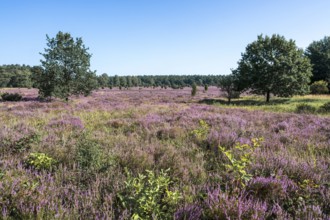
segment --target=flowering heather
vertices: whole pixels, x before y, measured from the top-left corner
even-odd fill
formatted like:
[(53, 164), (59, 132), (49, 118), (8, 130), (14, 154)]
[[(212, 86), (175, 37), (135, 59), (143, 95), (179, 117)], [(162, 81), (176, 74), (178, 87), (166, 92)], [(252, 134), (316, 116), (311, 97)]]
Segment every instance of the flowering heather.
[[(175, 208), (166, 218), (175, 219), (330, 219), (330, 192), (329, 188), (330, 176), (330, 118), (325, 115), (321, 116), (290, 113), (276, 113), (250, 109), (232, 108), (203, 104), (203, 100), (217, 99), (220, 95), (219, 88), (211, 87), (205, 92), (200, 88), (195, 96), (191, 97), (191, 88), (177, 89), (144, 88), (118, 89), (104, 89), (93, 92), (89, 97), (70, 97), (69, 102), (60, 101), (44, 102), (37, 99), (38, 93), (35, 89), (6, 89), (5, 92), (20, 93), (24, 99), (19, 102), (0, 102), (0, 219), (130, 219), (136, 211), (133, 204), (123, 204), (118, 197), (123, 196), (132, 202), (132, 198), (141, 198), (135, 192), (127, 191), (128, 178), (123, 170), (128, 170), (133, 179), (149, 170), (157, 176), (164, 170), (168, 170), (168, 180), (171, 184), (168, 199), (171, 192), (176, 192), (179, 199), (175, 205), (168, 200), (158, 206), (163, 207), (168, 204)], [(252, 146), (254, 138), (262, 138), (263, 142), (251, 152), (250, 159), (240, 171), (249, 177), (244, 184), (232, 184), (238, 174), (227, 169), (230, 162), (238, 159), (245, 160), (241, 156), (244, 152), (237, 150), (237, 146), (245, 145)], [(50, 169), (27, 166), (26, 162), (30, 155), (44, 155), (37, 163), (44, 164), (43, 158), (55, 160)], [(223, 152), (230, 152), (231, 160)], [(149, 187), (148, 182), (142, 187)], [(147, 210), (143, 213), (153, 213)]]

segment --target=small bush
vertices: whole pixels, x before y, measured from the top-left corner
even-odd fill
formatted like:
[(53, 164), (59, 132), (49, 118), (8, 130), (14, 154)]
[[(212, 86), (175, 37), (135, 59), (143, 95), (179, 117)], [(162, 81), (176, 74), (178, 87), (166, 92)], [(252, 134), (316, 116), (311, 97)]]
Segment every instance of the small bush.
[(81, 138), (83, 139), (79, 141), (77, 145), (76, 159), (78, 164), (79, 169), (80, 169), (84, 171), (90, 170), (88, 171), (95, 171), (99, 170), (102, 166), (103, 165), (102, 156), (102, 151), (100, 145), (94, 141), (90, 140), (86, 138)]
[(191, 96), (195, 96), (197, 92), (197, 87), (195, 83), (193, 83), (192, 86)]
[[(235, 146), (233, 150), (227, 150), (223, 147), (219, 146), (219, 150), (226, 156), (229, 162), (229, 163), (225, 164), (225, 166), (228, 172), (233, 174), (234, 179), (234, 185), (238, 186), (242, 186), (244, 187), (247, 182), (252, 178), (252, 175), (247, 172), (248, 165), (249, 166), (250, 166), (254, 159), (252, 154), (256, 148), (260, 147), (262, 142), (263, 142), (263, 138), (253, 138), (252, 141), (252, 145), (244, 144), (242, 145), (238, 143)], [(235, 155), (234, 151), (236, 151), (238, 155), (238, 156), (235, 157)]]
[(330, 113), (330, 102), (328, 102), (324, 104), (320, 107), (319, 111), (322, 113)]
[(329, 93), (328, 84), (326, 81), (322, 80), (318, 81), (317, 81), (313, 83), (310, 87), (311, 91), (311, 94), (327, 94)]
[(133, 178), (129, 172), (127, 172), (128, 177), (125, 183), (125, 188), (123, 192), (118, 195), (120, 201), (122, 206), (126, 209), (131, 210), (132, 219), (171, 219), (174, 213), (181, 198), (180, 194), (176, 191), (172, 191), (169, 189), (173, 182), (171, 180), (168, 174), (168, 171), (161, 171), (159, 175), (157, 175), (153, 172), (147, 170), (147, 175), (139, 174), (138, 177)]
[(3, 101), (18, 101), (22, 100), (22, 96), (20, 94), (16, 93), (3, 93), (1, 96)]
[(51, 170), (51, 169), (56, 163), (56, 161), (52, 158), (43, 153), (30, 153), (28, 157), (26, 158), (25, 163), (27, 167), (32, 167), (37, 170)]
[(303, 103), (296, 106), (296, 113), (302, 114), (306, 114), (315, 113), (317, 109), (316, 108), (316, 107), (310, 105), (305, 103)]

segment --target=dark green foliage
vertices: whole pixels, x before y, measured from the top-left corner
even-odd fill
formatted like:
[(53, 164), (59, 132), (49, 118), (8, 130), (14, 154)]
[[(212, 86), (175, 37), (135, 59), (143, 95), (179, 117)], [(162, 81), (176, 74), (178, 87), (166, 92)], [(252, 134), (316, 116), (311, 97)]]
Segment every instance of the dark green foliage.
[(85, 47), (81, 38), (73, 39), (69, 33), (58, 32), (55, 38), (49, 38), (47, 35), (47, 47), (43, 55), (45, 60), (41, 60), (41, 68), (35, 68), (34, 74), (38, 77), (34, 77), (41, 96), (46, 97), (50, 97), (54, 96), (67, 100), (70, 95), (89, 95), (93, 89), (97, 86), (96, 74), (90, 70), (90, 61), (91, 55), (87, 52), (88, 48)]
[(4, 93), (0, 95), (2, 96), (1, 97), (3, 101), (18, 101), (22, 100), (22, 96), (20, 94), (16, 93)]
[(101, 74), (103, 75), (97, 77), (98, 85), (98, 86), (102, 88), (109, 87), (110, 87), (109, 80), (109, 76), (105, 73)]
[[(204, 86), (204, 90), (207, 92), (208, 86), (217, 86), (220, 79), (222, 75), (154, 75), (132, 76), (120, 76), (117, 75), (113, 76), (108, 76), (109, 78), (108, 82), (108, 86), (117, 87), (140, 87), (138, 86), (145, 87), (161, 87), (166, 88), (171, 87), (169, 88), (177, 89), (185, 87), (190, 87), (194, 82), (198, 86)], [(103, 73), (99, 78), (105, 77)], [(101, 78), (99, 81), (99, 87), (102, 87), (100, 83)]]
[(324, 104), (320, 107), (319, 111), (323, 113), (329, 113), (330, 111), (330, 102), (328, 102)]
[(236, 75), (232, 74), (230, 75), (226, 75), (220, 78), (219, 85), (221, 91), (225, 92), (225, 95), (228, 100), (229, 105), (230, 103), (232, 98), (239, 98), (240, 93), (238, 90), (239, 87), (237, 77), (236, 79)]
[(330, 36), (327, 36), (322, 39), (321, 40), (312, 42), (307, 48), (305, 53), (309, 58), (310, 59), (313, 66), (313, 68), (312, 72), (313, 74), (312, 79), (313, 83), (315, 81), (324, 80), (328, 82), (329, 84), (330, 80)]
[(83, 138), (78, 142), (77, 147), (77, 152), (76, 158), (78, 165), (81, 170), (86, 171), (90, 170), (95, 171), (99, 170), (103, 164), (104, 161), (102, 161), (103, 157), (102, 156), (102, 151), (100, 145), (96, 142), (92, 140), (90, 140), (86, 138)]
[(243, 88), (248, 89), (253, 93), (266, 95), (267, 102), (270, 100), (270, 94), (282, 97), (290, 97), (294, 95), (302, 95), (309, 92), (309, 85), (311, 75), (312, 77), (310, 60), (306, 57), (305, 57), (302, 50), (298, 48), (293, 40), (287, 40), (282, 36), (278, 35), (266, 36), (259, 35), (257, 40), (253, 42), (246, 47), (246, 51), (242, 54), (242, 58), (238, 63), (238, 68), (234, 73), (238, 78)]
[(55, 78), (55, 74), (49, 74), (51, 73), (46, 74), (45, 70), (40, 66), (34, 66), (31, 71), (32, 71), (32, 75), (31, 76), (32, 80), (34, 83), (34, 87), (38, 88), (39, 90), (39, 95), (42, 97), (52, 97), (55, 87), (55, 82), (54, 84)]
[(322, 80), (318, 81), (315, 81), (315, 82), (311, 84), (310, 88), (311, 90), (311, 94), (327, 94), (329, 93), (328, 84), (326, 81)]
[(193, 83), (192, 86), (191, 96), (195, 96), (197, 92), (197, 87), (195, 83)]
[(31, 67), (26, 65), (4, 65), (0, 66), (0, 87), (18, 87), (23, 88), (23, 87), (27, 88), (31, 88), (32, 87), (31, 74)]
[[(96, 87), (103, 88), (107, 87), (111, 88), (116, 87), (124, 87), (126, 88), (143, 86), (144, 87), (161, 87), (168, 88), (168, 87), (177, 89), (190, 86), (194, 83), (198, 86), (204, 86), (204, 90), (207, 92), (208, 86), (217, 86), (221, 75), (154, 75), (132, 76), (110, 76), (104, 73), (99, 76), (94, 76), (93, 85)], [(40, 96), (47, 97), (53, 96), (53, 92), (55, 88), (55, 84), (53, 82), (56, 77), (55, 73), (46, 73), (44, 68), (41, 66), (36, 66), (32, 67), (24, 65), (4, 65), (0, 67), (0, 87), (24, 87), (28, 88), (33, 87), (40, 89)], [(47, 74), (47, 78), (43, 76)]]
[(315, 109), (317, 108), (313, 106), (305, 103), (304, 103), (297, 105), (296, 109), (296, 113), (303, 114), (308, 114), (315, 113), (317, 109)]

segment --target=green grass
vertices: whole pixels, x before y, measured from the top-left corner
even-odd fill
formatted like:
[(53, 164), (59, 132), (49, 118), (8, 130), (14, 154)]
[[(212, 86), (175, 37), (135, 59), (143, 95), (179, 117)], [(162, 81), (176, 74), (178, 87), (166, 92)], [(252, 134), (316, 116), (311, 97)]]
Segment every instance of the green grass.
[[(261, 110), (273, 112), (283, 112), (294, 113), (296, 109), (297, 105), (304, 103), (312, 106), (318, 108), (324, 104), (330, 101), (330, 95), (313, 95), (299, 96), (295, 96), (291, 98), (286, 98), (272, 97), (268, 104), (263, 96), (249, 96), (244, 96), (238, 99), (233, 99), (229, 105), (226, 99), (222, 98), (218, 99), (206, 99), (199, 102), (214, 105), (218, 105), (222, 107), (231, 108), (242, 108), (252, 110)], [(330, 115), (330, 113), (323, 113), (323, 115)]]

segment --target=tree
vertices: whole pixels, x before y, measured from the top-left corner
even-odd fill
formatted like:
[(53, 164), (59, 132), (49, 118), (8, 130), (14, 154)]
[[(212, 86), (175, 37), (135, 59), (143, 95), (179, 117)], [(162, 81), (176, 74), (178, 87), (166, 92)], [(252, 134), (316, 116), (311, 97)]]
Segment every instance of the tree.
[(205, 92), (208, 91), (208, 85), (206, 84), (204, 84), (204, 90)]
[(31, 76), (31, 67), (27, 65), (21, 65), (15, 64), (17, 65), (4, 65), (0, 66), (0, 87), (19, 87), (30, 88), (32, 87)]
[(191, 96), (195, 96), (197, 92), (197, 87), (195, 83), (193, 83), (192, 86)]
[(105, 73), (101, 74), (103, 75), (97, 77), (98, 85), (98, 86), (102, 88), (102, 89), (109, 86), (109, 76)]
[(328, 84), (327, 82), (323, 80), (318, 80), (320, 81), (315, 81), (315, 82), (311, 84), (310, 88), (311, 90), (311, 94), (327, 94), (329, 93)]
[(312, 82), (323, 80), (328, 82), (330, 85), (330, 36), (326, 37), (325, 37), (321, 40), (312, 42), (307, 48), (305, 53), (309, 59), (310, 59), (313, 66), (312, 74), (313, 72)]
[(240, 89), (249, 89), (253, 93), (266, 95), (266, 101), (269, 102), (271, 94), (282, 97), (290, 97), (294, 95), (302, 95), (309, 92), (309, 85), (311, 74), (311, 65), (309, 59), (303, 54), (303, 50), (297, 48), (296, 43), (292, 40), (286, 40), (283, 36), (277, 35), (273, 35), (271, 37), (259, 35), (257, 40), (246, 46), (246, 50), (238, 64), (238, 68), (235, 72), (240, 82), (240, 85), (245, 85)]
[[(229, 74), (231, 75), (226, 75), (222, 77), (219, 81), (219, 86), (221, 91), (225, 92), (225, 96), (227, 99), (229, 104), (231, 103), (231, 99), (234, 98), (238, 98), (240, 93), (239, 94), (238, 87), (238, 82), (234, 74)], [(235, 71), (234, 69), (233, 71)]]
[(49, 38), (47, 34), (47, 48), (45, 48), (45, 53), (41, 54), (45, 58), (41, 62), (41, 69), (34, 68), (38, 71), (33, 74), (38, 75), (36, 84), (40, 95), (44, 97), (51, 97), (53, 96), (68, 100), (70, 95), (80, 95), (82, 94), (86, 96), (90, 94), (92, 90), (96, 88), (97, 82), (95, 72), (90, 71), (90, 62), (91, 54), (88, 53), (88, 48), (85, 47), (81, 38), (73, 39), (69, 33), (58, 32), (55, 38)]

